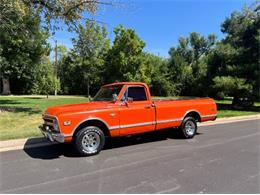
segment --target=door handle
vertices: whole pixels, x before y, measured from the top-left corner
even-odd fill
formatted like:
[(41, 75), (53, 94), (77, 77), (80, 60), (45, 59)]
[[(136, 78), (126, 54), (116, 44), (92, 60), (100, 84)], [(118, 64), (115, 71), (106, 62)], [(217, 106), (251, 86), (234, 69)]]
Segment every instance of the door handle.
[(152, 107), (150, 105), (148, 106), (143, 107), (146, 109), (150, 109)]

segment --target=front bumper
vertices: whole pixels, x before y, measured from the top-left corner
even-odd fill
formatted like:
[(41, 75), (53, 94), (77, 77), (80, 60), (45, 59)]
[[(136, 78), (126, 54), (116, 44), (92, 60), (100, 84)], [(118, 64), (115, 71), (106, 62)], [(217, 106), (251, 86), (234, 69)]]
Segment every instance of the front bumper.
[(45, 127), (44, 129), (44, 125), (40, 125), (42, 126), (39, 126), (39, 128), (44, 136), (49, 140), (52, 142), (55, 142), (56, 141), (60, 143), (64, 143), (64, 135), (63, 135), (59, 133), (55, 133), (51, 131), (46, 129)]

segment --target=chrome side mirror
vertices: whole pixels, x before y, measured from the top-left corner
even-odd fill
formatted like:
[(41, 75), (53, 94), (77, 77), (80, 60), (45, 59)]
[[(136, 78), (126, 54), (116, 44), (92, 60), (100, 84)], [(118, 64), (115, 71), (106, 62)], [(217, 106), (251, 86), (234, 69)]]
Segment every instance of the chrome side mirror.
[(117, 94), (113, 94), (112, 96), (113, 100), (113, 102), (116, 102), (117, 98)]
[(133, 102), (133, 98), (129, 97), (127, 97), (126, 100), (127, 103), (132, 103)]

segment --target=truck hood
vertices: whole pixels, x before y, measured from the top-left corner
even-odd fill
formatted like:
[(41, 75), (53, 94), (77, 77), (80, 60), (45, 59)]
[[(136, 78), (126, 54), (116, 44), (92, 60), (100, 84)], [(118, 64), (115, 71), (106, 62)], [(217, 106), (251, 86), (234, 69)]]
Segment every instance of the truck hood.
[[(86, 102), (88, 103), (73, 104), (69, 104), (58, 106), (49, 107), (45, 110), (44, 114), (47, 114), (56, 116), (60, 114), (79, 112), (94, 110), (106, 109), (108, 107), (109, 103), (107, 102)], [(110, 104), (111, 106), (111, 103)]]

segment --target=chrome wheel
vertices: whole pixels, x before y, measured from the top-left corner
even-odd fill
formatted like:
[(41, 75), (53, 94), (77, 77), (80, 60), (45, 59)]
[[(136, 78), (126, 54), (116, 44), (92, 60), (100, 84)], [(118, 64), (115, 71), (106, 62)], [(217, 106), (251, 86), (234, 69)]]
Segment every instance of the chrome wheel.
[(82, 141), (82, 145), (83, 149), (89, 152), (93, 152), (97, 150), (99, 148), (101, 141), (100, 142), (100, 137), (98, 133), (94, 131), (90, 131), (92, 132), (88, 132), (83, 136)]
[(185, 124), (185, 130), (188, 136), (189, 135), (190, 136), (194, 135), (194, 134), (196, 130), (196, 125), (191, 121), (187, 121)]

